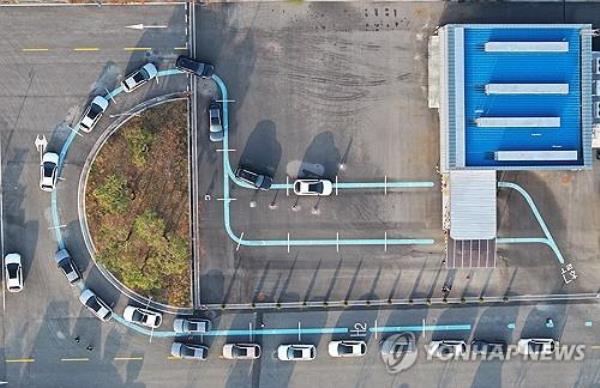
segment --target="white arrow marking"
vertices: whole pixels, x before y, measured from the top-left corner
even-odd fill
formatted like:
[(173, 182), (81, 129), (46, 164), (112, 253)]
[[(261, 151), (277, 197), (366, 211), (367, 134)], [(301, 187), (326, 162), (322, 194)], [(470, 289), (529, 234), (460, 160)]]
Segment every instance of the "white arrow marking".
[(134, 24), (136, 25), (131, 25), (125, 26), (125, 28), (137, 30), (150, 29), (165, 29), (168, 27), (165, 25), (150, 25), (138, 24)]

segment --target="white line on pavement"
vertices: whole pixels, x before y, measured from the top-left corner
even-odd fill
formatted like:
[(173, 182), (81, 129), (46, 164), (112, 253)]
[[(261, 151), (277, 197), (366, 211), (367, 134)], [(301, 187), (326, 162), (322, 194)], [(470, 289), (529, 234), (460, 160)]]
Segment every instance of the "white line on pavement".
[[(2, 152), (1, 137), (0, 139), (0, 230), (0, 247), (1, 254), (0, 263), (1, 267), (0, 271), (2, 279), (4, 279), (4, 257), (5, 253), (4, 236), (5, 234), (3, 208), (3, 194), (2, 171)], [(6, 287), (2, 286), (2, 308), (4, 312), (6, 309), (6, 293), (5, 288)]]

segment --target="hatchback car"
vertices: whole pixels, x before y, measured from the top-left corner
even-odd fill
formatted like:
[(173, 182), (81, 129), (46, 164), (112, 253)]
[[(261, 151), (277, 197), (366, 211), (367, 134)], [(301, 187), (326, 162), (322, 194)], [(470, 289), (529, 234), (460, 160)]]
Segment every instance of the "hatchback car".
[(82, 116), (79, 123), (79, 128), (84, 132), (89, 133), (93, 129), (104, 113), (108, 107), (109, 104), (108, 100), (101, 96), (96, 96), (92, 101), (87, 107)]
[(152, 328), (158, 328), (162, 323), (162, 314), (158, 312), (153, 311), (142, 308), (129, 305), (125, 309), (123, 313), (123, 317), (126, 321), (138, 324), (144, 326)]
[(178, 318), (173, 321), (173, 328), (176, 333), (181, 333), (198, 334), (205, 333), (209, 331), (211, 327), (211, 322), (206, 319), (198, 319), (194, 318), (188, 319)]
[(214, 73), (214, 65), (207, 63), (198, 61), (185, 56), (179, 56), (176, 61), (176, 68), (185, 72), (199, 76), (203, 78), (210, 78)]
[(350, 340), (344, 340), (342, 341), (331, 341), (328, 346), (328, 352), (331, 357), (361, 357), (365, 355), (367, 351), (367, 346), (364, 341)]
[(239, 166), (235, 172), (235, 176), (239, 179), (252, 187), (256, 189), (267, 190), (271, 187), (272, 182), (272, 178), (268, 176), (259, 174)]
[(311, 344), (287, 344), (285, 345), (280, 345), (277, 349), (277, 358), (282, 361), (308, 361), (316, 359), (316, 347)]
[(42, 160), (40, 167), (40, 189), (47, 192), (51, 192), (55, 189), (57, 178), (58, 172), (57, 174), (59, 159), (59, 154), (48, 152), (43, 155)]
[(525, 355), (548, 355), (553, 354), (557, 347), (558, 347), (559, 343), (553, 339), (549, 338), (532, 338), (530, 339), (520, 339), (517, 344), (517, 350), (520, 354)]
[(223, 358), (234, 360), (232, 359), (241, 360), (258, 359), (261, 355), (261, 349), (260, 345), (256, 344), (246, 343), (230, 343), (223, 346), (222, 354)]
[(131, 92), (135, 90), (146, 83), (150, 80), (156, 78), (158, 72), (154, 64), (148, 63), (141, 68), (127, 76), (121, 83), (122, 88), (126, 92)]
[(434, 357), (443, 358), (455, 356), (459, 356), (467, 351), (467, 346), (465, 342), (460, 340), (442, 340), (438, 341), (432, 341), (428, 346), (427, 352)]
[(5, 267), (6, 287), (9, 292), (19, 292), (23, 290), (24, 286), (23, 272), (22, 265), (21, 255), (17, 253), (11, 253), (5, 256)]
[(107, 321), (111, 319), (112, 315), (112, 311), (110, 307), (103, 301), (92, 291), (89, 289), (84, 289), (81, 293), (79, 299), (82, 304), (99, 319), (103, 321)]
[(297, 179), (294, 183), (294, 194), (302, 196), (327, 196), (331, 194), (333, 190), (333, 186), (331, 181), (324, 179)]
[(209, 105), (209, 137), (210, 141), (215, 142), (219, 142), (223, 140), (224, 134), (222, 123), (221, 112), (221, 105), (214, 101)]
[(61, 249), (55, 253), (55, 260), (59, 269), (61, 270), (71, 285), (75, 285), (79, 281), (81, 280), (81, 276), (80, 272), (69, 253), (66, 249)]
[(507, 350), (507, 344), (502, 341), (494, 341), (474, 340), (471, 344), (471, 352), (475, 354), (485, 355), (494, 354), (505, 354)]
[(173, 342), (171, 349), (171, 355), (176, 358), (184, 359), (203, 360), (207, 359), (208, 348), (202, 345), (191, 344), (187, 344), (179, 342)]

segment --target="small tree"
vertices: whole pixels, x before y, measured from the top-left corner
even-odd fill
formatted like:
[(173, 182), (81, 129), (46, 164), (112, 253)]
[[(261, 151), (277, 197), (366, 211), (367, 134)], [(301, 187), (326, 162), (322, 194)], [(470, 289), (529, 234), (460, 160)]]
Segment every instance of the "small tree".
[(107, 177), (102, 184), (93, 191), (93, 196), (97, 201), (103, 212), (114, 214), (121, 214), (127, 211), (131, 202), (131, 191), (127, 184), (127, 180), (122, 174), (112, 174)]

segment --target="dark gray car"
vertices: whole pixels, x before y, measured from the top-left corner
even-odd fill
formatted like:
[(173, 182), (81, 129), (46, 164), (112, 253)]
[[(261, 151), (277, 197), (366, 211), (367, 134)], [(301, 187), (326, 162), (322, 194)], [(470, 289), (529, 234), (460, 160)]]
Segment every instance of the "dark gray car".
[(259, 174), (248, 169), (239, 166), (235, 172), (235, 176), (242, 181), (248, 184), (254, 188), (264, 190), (268, 190), (271, 186), (272, 182), (272, 178), (268, 176)]
[(188, 57), (184, 56), (179, 56), (176, 61), (176, 68), (185, 72), (199, 76), (203, 78), (210, 78), (214, 73), (214, 65), (207, 63), (198, 61)]
[(81, 280), (81, 274), (74, 261), (66, 249), (61, 249), (55, 253), (55, 260), (59, 269), (61, 270), (71, 285), (75, 284)]
[(179, 342), (173, 342), (171, 349), (171, 355), (174, 357), (183, 359), (187, 359), (206, 360), (208, 352), (208, 348), (204, 346), (200, 345), (192, 344), (187, 344)]

